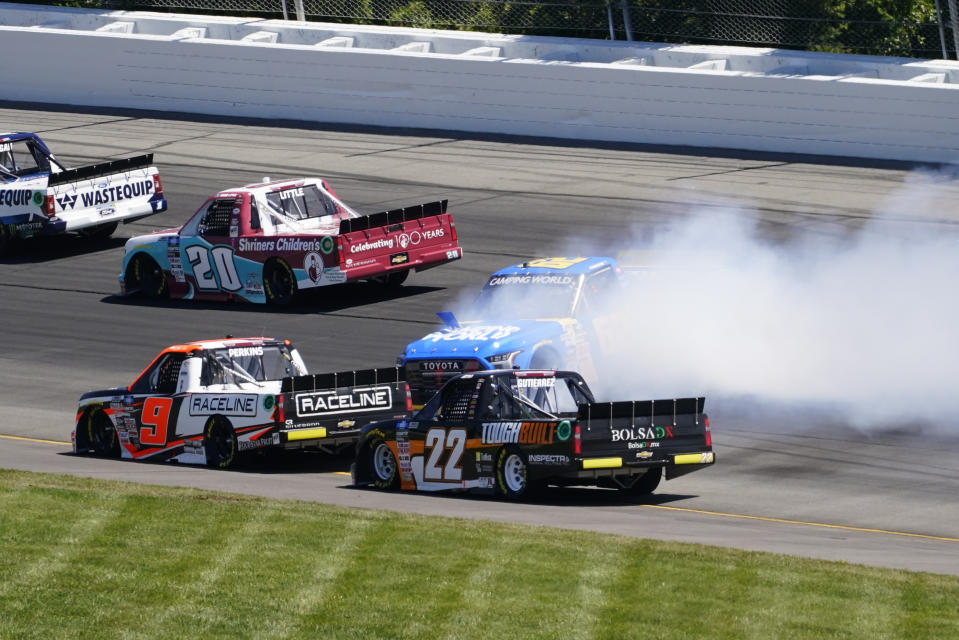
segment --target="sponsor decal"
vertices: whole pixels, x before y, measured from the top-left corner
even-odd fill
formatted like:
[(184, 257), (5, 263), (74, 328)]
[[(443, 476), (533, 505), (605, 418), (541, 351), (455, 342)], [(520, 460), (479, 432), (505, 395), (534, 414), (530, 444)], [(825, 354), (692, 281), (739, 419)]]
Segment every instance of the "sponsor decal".
[(356, 421), (354, 420), (346, 419), (338, 421), (336, 426), (339, 428), (350, 428), (356, 425)]
[(35, 191), (33, 194), (33, 203), (38, 206), (42, 205), (44, 197), (42, 191)]
[(384, 248), (394, 249), (394, 242), (393, 238), (387, 238), (373, 241), (371, 242), (363, 242), (356, 244), (350, 246), (350, 253), (354, 254)]
[(263, 448), (279, 444), (279, 433), (275, 433), (270, 436), (265, 438), (260, 438), (256, 440), (241, 440), (237, 443), (239, 452), (241, 451)]
[(294, 188), (280, 191), (279, 190), (279, 195), (281, 200), (288, 200), (297, 197), (304, 197), (303, 188)]
[(304, 269), (312, 282), (317, 283), (319, 282), (323, 274), (323, 261), (319, 254), (315, 252), (309, 252), (304, 259)]
[(275, 401), (274, 396), (270, 395), (266, 395), (263, 400), (263, 408), (268, 411), (272, 409), (275, 405)]
[(0, 143), (0, 152), (5, 152), (12, 151), (13, 148), (12, 143)]
[(334, 239), (330, 236), (324, 236), (320, 241), (320, 246), (322, 253), (328, 255), (333, 251), (335, 244)]
[(244, 293), (248, 295), (255, 295), (262, 294), (264, 291), (262, 284), (258, 276), (252, 273), (248, 275), (245, 284)]
[(238, 208), (233, 208), (232, 211), (232, 215), (236, 216), (240, 214), (240, 209)]
[(444, 341), (455, 341), (459, 340), (470, 341), (479, 341), (500, 340), (520, 331), (520, 327), (516, 326), (479, 325), (462, 327), (456, 329), (439, 331), (427, 335), (422, 339), (435, 342)]
[(233, 238), (238, 237), (239, 233), (239, 229), (238, 225), (231, 225), (229, 229), (229, 237)]
[(505, 275), (491, 277), (486, 286), (522, 285), (531, 284), (562, 285), (573, 285), (576, 279), (572, 276), (566, 275)]
[(670, 439), (674, 437), (671, 426), (659, 426), (657, 427), (632, 427), (620, 429), (611, 429), (612, 442), (631, 442), (643, 440), (649, 440)]
[(407, 252), (402, 252), (404, 253), (392, 254), (390, 257), (390, 265), (398, 265), (407, 263), (409, 261), (409, 257)]
[(334, 390), (300, 393), (295, 396), (296, 407), (298, 416), (316, 416), (351, 411), (362, 412), (388, 408), (392, 407), (392, 388), (388, 386), (354, 388), (344, 393)]
[(229, 357), (234, 358), (240, 357), (261, 356), (263, 355), (263, 346), (254, 346), (252, 347), (243, 347), (229, 348), (228, 353)]
[(98, 209), (98, 214), (101, 216), (107, 216), (116, 213), (116, 209), (113, 207), (105, 207)]
[(65, 210), (69, 208), (72, 209), (77, 201), (78, 197), (76, 194), (66, 194), (56, 198), (56, 200), (62, 209)]
[(475, 458), (477, 462), (493, 462), (493, 454), (486, 452), (476, 451)]
[(522, 377), (518, 377), (517, 380), (519, 388), (553, 388), (555, 384), (555, 378), (551, 377), (538, 377), (534, 378)]
[(41, 222), (29, 222), (25, 223), (21, 223), (13, 225), (13, 230), (16, 234), (27, 237), (31, 236), (40, 231), (43, 226)]
[(463, 363), (459, 361), (425, 361), (420, 363), (420, 371), (460, 371), (463, 367)]
[(410, 245), (410, 238), (408, 234), (404, 233), (398, 237), (398, 241), (400, 248), (405, 249)]
[(33, 197), (33, 191), (21, 189), (9, 189), (0, 191), (0, 205), (9, 206), (22, 206), (31, 204)]
[(441, 228), (434, 230), (426, 230), (422, 232), (423, 238), (428, 239), (432, 239), (441, 238), (445, 236), (445, 231)]
[[(152, 193), (154, 185), (153, 180), (144, 180), (123, 185), (111, 187), (99, 188), (95, 190), (86, 192), (81, 192), (79, 196), (84, 207), (89, 207), (138, 197)], [(77, 197), (74, 196), (74, 203)]]
[(641, 459), (646, 459), (650, 458), (654, 455), (652, 451), (647, 450), (643, 450), (636, 453), (636, 458)]
[(528, 456), (528, 461), (530, 464), (553, 465), (564, 465), (569, 464), (570, 460), (568, 456), (564, 455), (550, 454), (532, 454)]
[(253, 394), (193, 394), (189, 400), (189, 416), (205, 416), (217, 414), (248, 416), (255, 416), (257, 411), (257, 395)]
[(556, 425), (548, 422), (499, 422), (495, 423), (482, 423), (482, 444), (552, 444), (554, 440), (555, 429)]
[(558, 440), (562, 441), (566, 441), (571, 436), (572, 430), (572, 426), (569, 420), (563, 420), (558, 424), (556, 432), (556, 436)]
[(347, 279), (347, 274), (338, 267), (323, 268), (323, 277), (328, 284), (335, 283), (344, 283)]
[(322, 252), (323, 239), (305, 239), (293, 237), (280, 237), (275, 240), (263, 240), (244, 238), (238, 240), (237, 250), (243, 252), (265, 252), (269, 253), (278, 252)]

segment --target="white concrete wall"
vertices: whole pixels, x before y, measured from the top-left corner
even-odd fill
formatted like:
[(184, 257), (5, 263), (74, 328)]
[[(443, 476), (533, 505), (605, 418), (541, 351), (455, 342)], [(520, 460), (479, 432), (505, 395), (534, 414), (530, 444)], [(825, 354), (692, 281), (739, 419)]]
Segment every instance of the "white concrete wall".
[(939, 162), (959, 161), (959, 63), (727, 47), (679, 46), (470, 33), (129, 12), (109, 12), (0, 3), (0, 73), (1, 99), (82, 105), (155, 109), (206, 114), (559, 137), (575, 139), (669, 144)]

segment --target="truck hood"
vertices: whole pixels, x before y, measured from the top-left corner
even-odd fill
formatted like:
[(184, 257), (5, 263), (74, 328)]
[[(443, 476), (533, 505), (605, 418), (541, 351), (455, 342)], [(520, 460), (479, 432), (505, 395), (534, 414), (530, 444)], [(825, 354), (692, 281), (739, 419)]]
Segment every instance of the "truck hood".
[(517, 320), (500, 324), (482, 322), (464, 323), (458, 328), (445, 327), (407, 345), (403, 355), (407, 358), (462, 357), (479, 357), (484, 358), (501, 353), (520, 350), (527, 350), (543, 340), (558, 338), (564, 331), (561, 320), (546, 319), (542, 320)]
[(165, 242), (168, 238), (173, 237), (178, 235), (180, 228), (172, 228), (130, 238), (125, 244), (125, 253), (128, 253), (135, 248), (150, 245), (160, 241)]

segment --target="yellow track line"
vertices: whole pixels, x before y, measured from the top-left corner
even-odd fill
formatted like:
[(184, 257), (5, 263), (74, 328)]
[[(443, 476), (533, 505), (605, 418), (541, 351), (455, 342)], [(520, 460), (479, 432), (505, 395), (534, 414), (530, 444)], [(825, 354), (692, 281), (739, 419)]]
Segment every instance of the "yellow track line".
[(959, 538), (944, 537), (921, 534), (840, 525), (792, 520), (767, 517), (728, 513), (660, 505), (639, 505), (648, 509), (649, 508), (694, 513), (733, 518), (749, 519), (777, 523), (801, 525), (852, 531), (893, 535), (959, 543)]
[(67, 445), (72, 445), (72, 443), (68, 441), (59, 441), (42, 439), (36, 438), (15, 436), (9, 435), (0, 435), (0, 438), (16, 440), (22, 441), (42, 443), (46, 444)]

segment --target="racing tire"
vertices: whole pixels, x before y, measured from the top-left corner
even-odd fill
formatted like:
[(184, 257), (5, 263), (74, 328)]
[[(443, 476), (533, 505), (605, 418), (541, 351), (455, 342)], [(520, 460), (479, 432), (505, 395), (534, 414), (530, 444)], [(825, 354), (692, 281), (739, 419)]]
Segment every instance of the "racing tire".
[(93, 241), (102, 241), (108, 239), (116, 230), (118, 226), (118, 222), (109, 222), (111, 223), (106, 223), (78, 231), (78, 234), (85, 239)]
[(166, 278), (164, 272), (153, 258), (143, 253), (139, 253), (130, 261), (125, 278), (128, 290), (138, 290), (140, 294), (148, 298), (155, 299), (165, 298), (169, 294)]
[(297, 284), (292, 269), (282, 260), (271, 260), (264, 266), (263, 279), (264, 290), (268, 303), (278, 306), (287, 306), (292, 302), (297, 292)]
[(653, 493), (659, 485), (663, 474), (663, 469), (660, 467), (648, 469), (646, 473), (640, 477), (629, 487), (624, 486), (620, 486), (619, 489), (622, 493), (633, 496), (647, 496)]
[(117, 432), (113, 422), (103, 411), (98, 410), (89, 412), (86, 416), (86, 428), (88, 441), (95, 456), (116, 458), (120, 456), (120, 446)]
[(225, 418), (213, 417), (205, 424), (203, 442), (208, 466), (221, 469), (229, 469), (235, 464), (238, 454), (238, 446), (235, 432), (231, 425)]
[(399, 486), (399, 479), (398, 464), (394, 453), (382, 438), (375, 438), (369, 445), (369, 475), (375, 487), (382, 490), (396, 490)]
[(409, 268), (401, 271), (395, 271), (385, 275), (371, 278), (370, 281), (380, 287), (387, 289), (397, 288), (403, 284), (407, 279), (410, 273)]
[(540, 484), (530, 480), (527, 458), (517, 447), (511, 446), (500, 449), (497, 455), (495, 469), (496, 490), (498, 494), (510, 500), (517, 500), (537, 493), (541, 488)]

